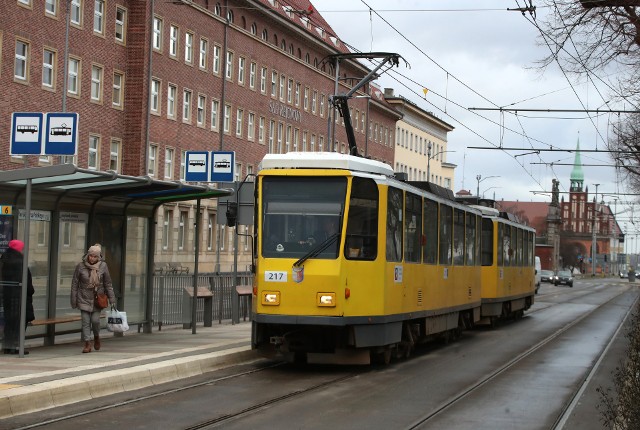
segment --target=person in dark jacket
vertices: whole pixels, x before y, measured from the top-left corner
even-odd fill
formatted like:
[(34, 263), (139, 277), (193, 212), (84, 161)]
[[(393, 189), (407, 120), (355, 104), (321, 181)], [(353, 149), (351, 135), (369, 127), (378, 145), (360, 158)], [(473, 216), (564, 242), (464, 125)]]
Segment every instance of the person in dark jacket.
[[(21, 298), (22, 296), (22, 275), (24, 260), (23, 254), (24, 242), (20, 240), (10, 240), (7, 251), (0, 258), (1, 268), (2, 301), (4, 309), (5, 323), (3, 346), (3, 352), (6, 354), (19, 354), (20, 332)], [(25, 323), (27, 324), (35, 319), (33, 304), (33, 295), (35, 291), (30, 270), (28, 268), (27, 275), (27, 297), (26, 316)], [(28, 355), (28, 350), (23, 352)]]
[(93, 347), (96, 351), (101, 349), (101, 343), (99, 335), (100, 327), (100, 314), (102, 309), (95, 306), (95, 296), (99, 293), (107, 294), (111, 306), (115, 304), (116, 300), (112, 285), (112, 280), (106, 263), (102, 258), (102, 245), (96, 244), (89, 248), (87, 253), (76, 267), (72, 280), (70, 301), (72, 309), (81, 309), (82, 325), (82, 339), (84, 343), (83, 353), (90, 353)]

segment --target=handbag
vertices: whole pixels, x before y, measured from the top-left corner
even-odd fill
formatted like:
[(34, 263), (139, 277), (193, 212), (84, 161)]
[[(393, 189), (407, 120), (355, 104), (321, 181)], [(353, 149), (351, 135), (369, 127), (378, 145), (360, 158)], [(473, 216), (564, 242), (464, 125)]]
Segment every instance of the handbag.
[(126, 312), (118, 311), (113, 304), (107, 316), (107, 330), (114, 333), (123, 333), (129, 330), (129, 326), (127, 320)]
[(107, 308), (109, 305), (109, 301), (107, 295), (103, 293), (98, 293), (96, 289), (94, 300), (94, 304), (97, 308), (102, 309)]

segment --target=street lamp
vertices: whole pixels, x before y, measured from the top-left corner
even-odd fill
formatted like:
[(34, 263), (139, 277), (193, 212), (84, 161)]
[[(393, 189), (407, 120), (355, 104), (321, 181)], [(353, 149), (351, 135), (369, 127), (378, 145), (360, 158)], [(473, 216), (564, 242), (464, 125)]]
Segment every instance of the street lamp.
[(442, 150), (432, 155), (431, 152), (432, 147), (432, 143), (430, 141), (428, 144), (428, 150), (427, 157), (428, 155), (427, 172), (427, 182), (430, 182), (430, 160), (434, 158), (443, 153), (453, 152), (457, 152), (453, 150), (449, 151), (450, 150)]
[(477, 175), (476, 177), (477, 183), (477, 192), (476, 194), (477, 198), (480, 198), (480, 193), (479, 191), (480, 187), (480, 183), (488, 179), (493, 178), (498, 178), (501, 176), (497, 175), (487, 176), (483, 178), (481, 175)]
[[(491, 186), (493, 187), (490, 187), (484, 190), (482, 194), (482, 198), (484, 199), (484, 196), (486, 192), (492, 189), (498, 189), (503, 187), (495, 186)], [(494, 193), (494, 198), (495, 196), (495, 191)]]

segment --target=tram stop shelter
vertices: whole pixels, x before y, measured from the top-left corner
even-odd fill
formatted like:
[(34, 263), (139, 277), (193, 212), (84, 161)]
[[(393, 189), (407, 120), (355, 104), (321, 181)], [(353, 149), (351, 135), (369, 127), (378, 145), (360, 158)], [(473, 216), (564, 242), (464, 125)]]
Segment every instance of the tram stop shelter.
[[(191, 184), (122, 175), (111, 171), (97, 171), (80, 168), (70, 163), (50, 166), (29, 168), (0, 172), (0, 253), (5, 251), (9, 239), (22, 239), (25, 243), (24, 256), (31, 271), (36, 292), (33, 298), (36, 320), (28, 330), (29, 337), (43, 337), (48, 345), (53, 344), (56, 334), (76, 332), (80, 312), (70, 308), (70, 286), (75, 267), (92, 244), (100, 243), (111, 275), (119, 309), (126, 312), (130, 325), (136, 325), (148, 334), (152, 328), (154, 259), (156, 240), (155, 214), (158, 208), (164, 204), (182, 201), (197, 201), (196, 214), (200, 213), (201, 199), (224, 197), (232, 194), (234, 190), (217, 188), (210, 184)], [(197, 277), (199, 240), (194, 240), (194, 284)], [(25, 314), (26, 265), (23, 274), (22, 322)], [(200, 237), (200, 216), (196, 216), (194, 238)], [(19, 354), (23, 355), (25, 331), (21, 331)]]

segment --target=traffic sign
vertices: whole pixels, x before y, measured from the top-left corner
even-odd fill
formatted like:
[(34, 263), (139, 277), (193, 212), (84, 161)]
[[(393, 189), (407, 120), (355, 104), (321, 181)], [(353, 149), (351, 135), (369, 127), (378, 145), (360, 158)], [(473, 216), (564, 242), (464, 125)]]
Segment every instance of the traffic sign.
[(193, 151), (186, 151), (186, 161), (185, 180), (189, 182), (207, 182), (209, 177), (209, 152), (205, 151), (201, 152)]
[(215, 151), (211, 153), (211, 171), (210, 182), (234, 182), (235, 166), (235, 152), (230, 152)]
[(44, 155), (76, 155), (77, 151), (78, 117), (78, 113), (71, 113), (65, 112), (63, 113), (50, 113), (46, 114), (44, 146)]
[(12, 123), (10, 143), (10, 155), (40, 155), (42, 151), (42, 141), (43, 113), (14, 112), (12, 115)]

